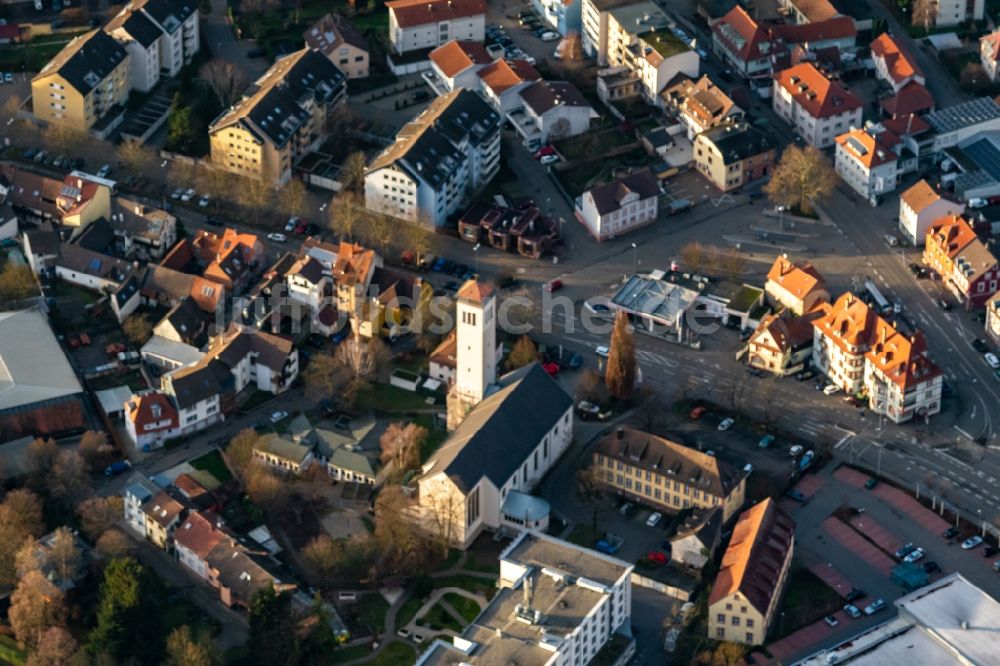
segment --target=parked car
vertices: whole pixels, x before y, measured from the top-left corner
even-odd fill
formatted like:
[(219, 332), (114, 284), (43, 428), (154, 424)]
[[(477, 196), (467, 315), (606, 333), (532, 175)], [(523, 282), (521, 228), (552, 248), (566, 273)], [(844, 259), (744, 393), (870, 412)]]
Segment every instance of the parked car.
[(554, 279), (544, 285), (543, 286), (543, 290), (547, 292), (553, 292), (557, 291), (563, 287), (563, 284), (560, 279)]
[(609, 347), (605, 345), (600, 345), (595, 348), (596, 355), (605, 358), (609, 358)]
[(753, 469), (753, 465), (750, 463), (746, 463), (743, 468), (743, 472), (748, 476), (752, 473)]
[(845, 599), (848, 602), (853, 602), (858, 600), (864, 597), (866, 593), (863, 589), (857, 588), (852, 588), (846, 596)]
[(701, 47), (697, 47), (695, 50), (699, 57), (702, 62), (709, 60), (709, 53), (705, 49)]
[(105, 477), (114, 477), (126, 471), (131, 468), (131, 463), (127, 460), (122, 460), (113, 463), (105, 468), (104, 473)]
[(555, 149), (551, 146), (546, 146), (540, 147), (534, 154), (535, 159), (539, 159), (547, 155), (551, 155), (555, 154)]
[(896, 558), (902, 560), (917, 548), (913, 544), (908, 542), (896, 550), (895, 555)]
[(812, 378), (815, 376), (815, 372), (811, 369), (807, 369), (799, 372), (795, 376), (796, 381), (804, 381)]
[(823, 393), (828, 396), (831, 396), (841, 391), (840, 387), (834, 384), (829, 384), (823, 389)]
[(824, 621), (827, 625), (831, 627), (835, 627), (839, 625), (839, 621), (832, 615), (827, 615), (829, 616), (824, 617)]
[(994, 354), (988, 352), (984, 354), (984, 359), (987, 363), (992, 369), (1000, 369), (1000, 359)]
[(765, 372), (757, 368), (750, 366), (746, 367), (746, 373), (751, 376), (758, 378), (762, 378), (766, 376)]
[(922, 278), (926, 276), (926, 271), (923, 267), (918, 264), (910, 262), (907, 267), (909, 271), (913, 275), (918, 278)]
[(658, 512), (653, 512), (647, 519), (645, 524), (649, 527), (655, 527), (661, 522), (662, 518), (662, 514)]
[(631, 502), (625, 502), (620, 506), (618, 511), (620, 515), (625, 516), (635, 507)]
[(720, 431), (725, 431), (731, 428), (735, 423), (733, 419), (727, 417), (722, 420), (719, 424), (717, 429)]
[(932, 573), (938, 572), (941, 570), (939, 565), (934, 561), (928, 561), (923, 564), (922, 567), (925, 573), (931, 574)]
[(301, 219), (297, 224), (294, 229), (294, 233), (298, 235), (305, 235), (307, 228), (307, 223)]
[(976, 338), (971, 341), (971, 345), (977, 352), (986, 354), (989, 350), (989, 346), (983, 339)]
[(203, 195), (199, 201), (197, 206), (204, 208), (208, 206), (210, 201), (210, 196), (208, 195)]
[(181, 201), (188, 202), (195, 196), (196, 192), (193, 188), (188, 188), (180, 197)]
[(787, 492), (786, 496), (794, 500), (802, 503), (806, 502), (808, 498), (800, 491), (793, 489)]
[(108, 164), (103, 164), (99, 169), (96, 175), (101, 178), (107, 177), (111, 171), (111, 166)]
[[(662, 552), (654, 551), (648, 553), (646, 557), (649, 562), (654, 564), (661, 565), (665, 565), (669, 560), (668, 555)], [(658, 513), (653, 515), (659, 515)]]
[(580, 401), (577, 405), (577, 412), (582, 420), (587, 420), (590, 418), (596, 417), (600, 412), (599, 406), (587, 401)]
[(867, 480), (865, 484), (865, 488), (870, 490), (876, 487), (878, 480), (874, 477), (872, 477)]
[(961, 545), (962, 549), (969, 550), (974, 549), (984, 542), (981, 536), (975, 535), (965, 540)]
[(279, 410), (272, 413), (270, 417), (270, 421), (275, 424), (288, 417), (288, 412)]
[(942, 535), (946, 540), (951, 540), (958, 536), (960, 532), (959, 527), (951, 526), (944, 531)]
[(887, 244), (891, 247), (895, 247), (899, 245), (899, 240), (895, 235), (891, 234), (885, 234), (883, 238)]
[(441, 273), (447, 263), (447, 259), (443, 257), (438, 257), (435, 261), (431, 268), (432, 272)]
[(559, 367), (558, 363), (550, 362), (544, 363), (542, 365), (543, 370), (548, 374), (553, 377), (557, 376), (559, 372)]
[(802, 453), (803, 449), (802, 445), (795, 445), (790, 446), (789, 453), (792, 457), (796, 457)]
[(982, 554), (983, 558), (989, 558), (995, 555), (1000, 552), (1000, 548), (988, 544), (984, 546)]
[(556, 163), (560, 161), (560, 156), (552, 154), (550, 155), (544, 155), (539, 159), (540, 164), (547, 166), (548, 165)]
[(40, 150), (40, 151), (36, 153), (34, 157), (34, 161), (40, 163), (44, 161), (48, 157), (48, 153), (44, 150)]
[(222, 221), (216, 218), (212, 217), (205, 218), (205, 224), (211, 226), (215, 227), (219, 227), (223, 226)]
[(918, 547), (916, 548), (903, 558), (904, 563), (914, 563), (918, 561), (924, 557), (925, 553), (923, 549)]
[(758, 443), (758, 447), (764, 449), (769, 448), (775, 440), (775, 436), (771, 434), (767, 434), (760, 439)]
[(558, 33), (551, 31), (545, 31), (540, 35), (540, 39), (545, 42), (554, 41), (560, 39), (560, 35)]
[(886, 604), (883, 598), (878, 598), (871, 604), (864, 609), (864, 614), (870, 616), (884, 609)]
[(601, 302), (596, 302), (593, 298), (584, 302), (584, 308), (589, 312), (594, 315), (606, 317), (612, 316), (614, 311), (605, 303)]
[(696, 420), (703, 416), (706, 411), (706, 408), (702, 406), (698, 406), (691, 410), (690, 416), (691, 420)]
[(844, 612), (850, 617), (856, 619), (861, 617), (861, 612), (858, 607), (853, 604), (848, 604), (843, 607)]
[(185, 192), (185, 188), (178, 188), (171, 193), (170, 198), (178, 201)]
[(968, 200), (967, 205), (969, 208), (974, 209), (982, 208), (986, 207), (989, 203), (987, 199), (980, 197), (975, 197)]
[(936, 299), (936, 303), (940, 309), (944, 311), (948, 311), (951, 309), (951, 305), (947, 301), (942, 298)]
[(294, 231), (300, 220), (299, 216), (290, 216), (284, 227), (284, 231), (289, 233)]
[(287, 238), (286, 234), (276, 232), (272, 232), (267, 234), (267, 238), (273, 242), (282, 243), (286, 242)]

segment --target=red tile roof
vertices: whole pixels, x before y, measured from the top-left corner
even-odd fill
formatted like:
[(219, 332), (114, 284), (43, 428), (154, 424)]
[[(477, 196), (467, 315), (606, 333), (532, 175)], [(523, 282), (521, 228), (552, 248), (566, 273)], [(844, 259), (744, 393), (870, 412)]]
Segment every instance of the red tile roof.
[[(768, 43), (769, 36), (767, 30), (759, 25), (740, 5), (736, 5), (713, 26), (714, 36), (731, 51), (738, 54), (745, 61), (751, 61), (759, 59), (768, 55), (769, 47), (761, 45)], [(731, 38), (733, 33), (739, 36), (739, 40)]]
[(930, 92), (922, 85), (916, 81), (910, 81), (895, 95), (881, 101), (881, 105), (887, 114), (894, 116), (905, 116), (934, 110), (935, 102)]
[(780, 39), (789, 44), (799, 44), (812, 43), (830, 40), (838, 40), (856, 37), (857, 29), (853, 19), (844, 15), (826, 20), (804, 24), (782, 24), (771, 26), (770, 31), (772, 38)]
[(894, 118), (883, 121), (882, 126), (887, 130), (891, 131), (899, 137), (914, 136), (924, 133), (930, 129), (929, 124), (920, 117), (912, 113), (905, 115), (898, 115)]
[[(166, 395), (156, 392), (143, 395), (133, 395), (129, 400), (125, 402), (124, 409), (127, 418), (132, 421), (138, 434), (157, 432), (177, 427), (178, 423), (178, 417), (177, 410)], [(151, 428), (146, 428), (162, 421), (163, 425)]]
[(775, 77), (779, 85), (789, 92), (797, 104), (801, 106), (806, 113), (815, 118), (825, 118), (862, 108), (862, 102), (858, 97), (835, 82), (831, 81), (810, 63), (802, 63), (781, 72)]
[(779, 256), (772, 266), (768, 274), (768, 281), (776, 283), (790, 293), (802, 299), (815, 290), (821, 290), (825, 288), (825, 282), (822, 276), (808, 260), (797, 264), (783, 256)]
[(968, 244), (979, 238), (965, 219), (959, 215), (947, 215), (935, 221), (928, 230), (925, 244), (935, 246), (953, 260)]
[(430, 60), (436, 64), (438, 68), (446, 77), (451, 78), (475, 64), (489, 64), (493, 60), (482, 44), (474, 41), (460, 40), (452, 40), (433, 50), (429, 55)]
[(927, 352), (926, 341), (922, 332), (918, 331), (911, 338), (907, 338), (882, 318), (877, 318), (874, 341), (866, 356), (884, 375), (887, 380), (892, 382), (904, 390), (930, 380), (942, 374), (942, 370), (931, 361)]
[(541, 76), (535, 68), (526, 61), (522, 60), (514, 60), (508, 61), (500, 59), (482, 68), (478, 74), (483, 83), (492, 90), (494, 94), (499, 95), (508, 89), (521, 83), (540, 80)]
[[(853, 159), (869, 169), (897, 160), (897, 156), (882, 136), (877, 138), (861, 129), (854, 129), (835, 138), (836, 143), (841, 146)], [(897, 138), (887, 131), (882, 134), (889, 134), (892, 139)], [(898, 139), (893, 144), (898, 143)]]
[(209, 553), (222, 541), (229, 538), (224, 532), (216, 528), (210, 519), (198, 512), (191, 512), (186, 519), (175, 531), (174, 538), (176, 543), (190, 550), (202, 560), (206, 559)]
[(923, 77), (923, 73), (912, 56), (902, 49), (889, 33), (883, 33), (871, 43), (871, 51), (873, 58), (883, 59), (889, 76), (895, 83), (899, 83), (909, 78), (916, 76)]
[(493, 295), (494, 289), (491, 284), (481, 282), (475, 279), (470, 279), (457, 291), (457, 298), (465, 300), (469, 300), (477, 303), (481, 303), (486, 299)]
[(404, 28), (437, 23), (486, 13), (488, 5), (482, 0), (393, 0), (384, 3), (395, 16), (397, 24)]

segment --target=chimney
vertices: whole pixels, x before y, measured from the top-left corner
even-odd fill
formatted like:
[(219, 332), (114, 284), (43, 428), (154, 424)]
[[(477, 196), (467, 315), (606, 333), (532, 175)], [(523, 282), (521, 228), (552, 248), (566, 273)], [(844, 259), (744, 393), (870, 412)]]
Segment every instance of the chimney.
[(617, 438), (619, 440), (623, 440), (624, 438), (624, 429), (623, 427), (619, 427), (616, 432)]
[(882, 344), (885, 344), (887, 335), (887, 329), (888, 328), (884, 327), (881, 330), (881, 340), (880, 340)]
[(134, 210), (135, 214), (140, 216), (144, 215), (145, 208), (143, 204), (137, 202), (135, 205)]

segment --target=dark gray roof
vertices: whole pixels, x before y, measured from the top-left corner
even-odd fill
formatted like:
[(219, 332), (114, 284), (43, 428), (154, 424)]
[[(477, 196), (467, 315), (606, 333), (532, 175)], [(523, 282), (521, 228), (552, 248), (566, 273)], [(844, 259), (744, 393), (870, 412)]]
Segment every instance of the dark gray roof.
[(547, 374), (537, 362), (501, 378), (499, 390), (488, 396), (474, 408), (431, 458), (429, 475), (443, 470), (465, 493), (472, 489), (485, 476), (498, 488), (502, 487), (525, 461), (530, 453), (557, 424), (573, 403), (571, 398), (552, 377)]
[(703, 137), (713, 143), (722, 155), (724, 164), (732, 164), (774, 149), (776, 145), (773, 136), (769, 133), (746, 124), (724, 123), (702, 133)]
[(234, 598), (246, 605), (250, 603), (255, 593), (281, 581), (270, 570), (271, 566), (264, 556), (250, 551), (228, 539), (222, 539), (208, 554), (206, 560), (211, 567), (217, 570), (217, 578), (220, 584), (230, 590)]
[(134, 272), (127, 277), (115, 290), (112, 295), (118, 307), (123, 307), (134, 294), (139, 291), (145, 268), (138, 272)]
[(92, 251), (75, 244), (62, 244), (59, 255), (55, 265), (77, 273), (94, 276), (118, 283), (124, 280), (132, 271), (131, 263), (97, 252)]
[(127, 56), (127, 52), (123, 45), (101, 30), (96, 30), (86, 35), (80, 36), (72, 41), (44, 67), (37, 77), (50, 75), (57, 72), (82, 95), (86, 95), (114, 70)]
[(658, 196), (659, 190), (656, 177), (649, 168), (618, 179), (606, 184), (592, 188), (589, 192), (593, 198), (599, 214), (604, 215), (619, 209), (623, 198), (633, 192), (639, 195), (640, 200)]
[(151, 267), (147, 272), (145, 281), (142, 289), (151, 297), (160, 294), (167, 295), (175, 299), (181, 299), (187, 297), (190, 293), (195, 280), (196, 276), (162, 266), (157, 265)]
[(114, 234), (109, 223), (105, 218), (101, 217), (90, 224), (81, 231), (71, 242), (92, 252), (109, 253), (114, 244)]
[(148, 17), (143, 12), (130, 12), (123, 22), (121, 27), (137, 42), (145, 48), (149, 48), (163, 33), (157, 25)]
[(562, 106), (590, 107), (590, 103), (572, 83), (560, 81), (550, 81), (540, 80), (524, 88), (520, 93), (522, 99), (537, 115), (541, 115), (554, 108)]
[(190, 369), (186, 368), (176, 371), (172, 377), (172, 383), (175, 399), (179, 409), (184, 409), (190, 407), (201, 401), (221, 393), (225, 382), (232, 378), (229, 369), (219, 361), (211, 360)]
[(182, 25), (184, 21), (192, 15), (197, 8), (196, 0), (148, 0), (141, 5), (141, 10), (148, 14), (151, 18), (170, 33), (174, 32)]
[(32, 253), (41, 256), (55, 256), (59, 254), (60, 240), (59, 232), (52, 228), (50, 224), (48, 223), (38, 228), (31, 228), (24, 232), (29, 242)]
[(1000, 117), (1000, 105), (991, 97), (982, 97), (938, 110), (925, 115), (924, 119), (933, 129), (942, 134), (973, 125), (979, 124)]
[(164, 319), (169, 322), (174, 329), (184, 339), (190, 341), (196, 340), (205, 329), (205, 314), (193, 298), (187, 297), (182, 300), (168, 312)]

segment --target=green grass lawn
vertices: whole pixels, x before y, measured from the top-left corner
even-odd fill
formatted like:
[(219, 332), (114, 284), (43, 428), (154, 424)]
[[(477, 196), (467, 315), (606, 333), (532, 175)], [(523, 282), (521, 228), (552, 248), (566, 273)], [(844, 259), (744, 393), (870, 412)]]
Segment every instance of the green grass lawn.
[(329, 663), (336, 664), (344, 663), (363, 658), (371, 652), (371, 644), (361, 644), (335, 650), (328, 655), (329, 659)]
[(424, 601), (412, 595), (402, 606), (397, 613), (396, 618), (396, 628), (404, 627), (413, 620), (416, 614)]
[(556, 149), (569, 161), (590, 158), (635, 142), (634, 136), (625, 134), (619, 128), (615, 127), (610, 129), (580, 135), (560, 141), (555, 144)]
[(369, 594), (361, 598), (356, 605), (356, 611), (359, 622), (366, 626), (376, 635), (381, 635), (385, 630), (385, 615), (389, 608), (388, 602), (379, 594)]
[(580, 523), (574, 526), (567, 538), (569, 542), (588, 548), (592, 548), (595, 543), (595, 536), (591, 526)]
[(417, 656), (416, 650), (412, 647), (399, 641), (393, 641), (385, 646), (381, 653), (367, 663), (377, 666), (397, 666), (401, 664), (410, 664), (415, 663)]
[(416, 392), (412, 392), (387, 384), (379, 383), (359, 392), (357, 402), (357, 406), (385, 412), (400, 412), (411, 411), (428, 407), (425, 401), (426, 395)]
[(438, 603), (431, 608), (418, 620), (418, 624), (429, 628), (433, 630), (451, 630), (459, 634), (463, 630), (464, 626), (460, 623)]
[(231, 479), (232, 475), (225, 463), (221, 453), (217, 450), (213, 450), (189, 462), (195, 469), (207, 471), (213, 475), (220, 483), (225, 483)]
[(0, 635), (0, 662), (21, 666), (25, 661), (27, 654), (26, 650), (19, 648), (17, 642), (13, 639), (4, 635)]
[[(606, 160), (596, 160), (584, 163), (557, 173), (558, 177), (569, 195), (576, 196), (593, 186), (601, 182), (610, 181), (615, 168), (630, 166), (636, 167), (649, 164), (651, 160), (640, 146), (625, 153)], [(614, 130), (619, 136), (623, 136), (620, 132)], [(592, 154), (600, 154), (598, 151)]]
[(479, 577), (464, 575), (456, 575), (434, 579), (437, 588), (452, 587), (457, 587), (466, 590), (475, 594), (483, 594), (488, 600), (496, 593), (495, 581)]
[(454, 593), (448, 593), (443, 596), (443, 600), (450, 604), (463, 618), (467, 623), (473, 621), (479, 614), (481, 610), (479, 604), (472, 600)]
[(428, 431), (428, 436), (421, 447), (421, 462), (425, 462), (439, 447), (446, 438), (447, 433), (444, 427), (439, 423), (435, 424), (435, 420), (430, 414), (421, 414), (414, 418), (414, 422)]
[(841, 599), (839, 595), (816, 576), (806, 569), (793, 566), (785, 587), (786, 591), (779, 610), (775, 614), (775, 619), (784, 616), (783, 621), (776, 621), (769, 632), (773, 640), (789, 635), (801, 628), (817, 621), (824, 616), (836, 611), (841, 605)]

